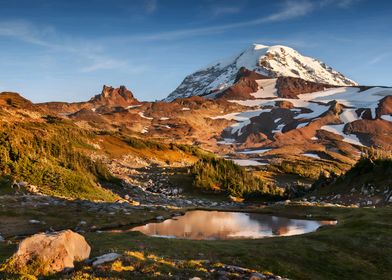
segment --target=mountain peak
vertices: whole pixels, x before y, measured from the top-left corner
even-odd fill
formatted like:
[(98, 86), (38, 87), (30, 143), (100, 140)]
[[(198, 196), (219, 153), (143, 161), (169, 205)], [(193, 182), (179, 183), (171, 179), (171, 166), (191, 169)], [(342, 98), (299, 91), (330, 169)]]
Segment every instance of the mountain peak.
[(169, 101), (182, 97), (187, 97), (195, 95), (206, 95), (210, 93), (220, 91), (229, 87), (233, 84), (238, 73), (241, 68), (245, 68), (249, 70), (271, 78), (282, 77), (289, 77), (300, 78), (306, 81), (335, 86), (354, 86), (358, 84), (349, 79), (339, 72), (333, 69), (317, 59), (305, 56), (290, 47), (280, 45), (270, 46), (259, 44), (253, 44), (238, 55), (228, 59), (222, 60), (201, 69), (186, 77), (180, 86), (165, 99)]
[(89, 102), (92, 103), (99, 105), (120, 106), (127, 106), (140, 103), (139, 102), (134, 96), (133, 93), (124, 86), (122, 85), (118, 88), (114, 88), (110, 86), (104, 85), (101, 94), (99, 94), (93, 97)]

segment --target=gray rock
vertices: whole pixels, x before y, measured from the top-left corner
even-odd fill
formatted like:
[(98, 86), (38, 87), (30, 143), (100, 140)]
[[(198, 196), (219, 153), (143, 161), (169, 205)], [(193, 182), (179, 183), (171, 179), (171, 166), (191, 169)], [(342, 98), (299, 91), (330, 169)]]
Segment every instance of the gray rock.
[(92, 264), (93, 266), (97, 266), (105, 263), (114, 261), (120, 257), (121, 257), (121, 255), (116, 253), (109, 253), (98, 257), (94, 259)]

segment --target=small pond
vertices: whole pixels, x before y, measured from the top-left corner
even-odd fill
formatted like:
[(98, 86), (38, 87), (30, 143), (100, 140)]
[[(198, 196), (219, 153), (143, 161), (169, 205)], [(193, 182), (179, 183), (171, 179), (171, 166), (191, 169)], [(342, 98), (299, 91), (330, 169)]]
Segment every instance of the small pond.
[(150, 223), (143, 226), (139, 226), (131, 229), (133, 231), (139, 231), (149, 236), (198, 240), (216, 240), (239, 239), (251, 239), (268, 237), (297, 235), (315, 231), (322, 225), (334, 225), (337, 221), (323, 221), (292, 219), (262, 214), (254, 213), (211, 211), (196, 210), (187, 212), (185, 215), (169, 219), (162, 222)]

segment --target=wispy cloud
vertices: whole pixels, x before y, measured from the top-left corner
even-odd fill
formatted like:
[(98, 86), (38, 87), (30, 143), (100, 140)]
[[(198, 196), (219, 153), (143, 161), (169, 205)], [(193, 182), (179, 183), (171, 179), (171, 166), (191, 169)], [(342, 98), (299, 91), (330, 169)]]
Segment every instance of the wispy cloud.
[(262, 19), (262, 22), (272, 22), (283, 21), (292, 19), (304, 16), (312, 12), (316, 7), (314, 3), (310, 1), (304, 0), (302, 1), (286, 1), (282, 8), (279, 12), (272, 14)]
[(330, 6), (335, 6), (339, 8), (344, 8), (342, 9), (348, 8), (362, 1), (363, 0), (322, 0), (318, 3), (321, 7)]
[(242, 7), (238, 6), (214, 6), (210, 8), (210, 12), (212, 16), (216, 17), (228, 15), (237, 14), (241, 12), (242, 11)]
[(98, 56), (99, 57), (96, 57), (94, 62), (91, 63), (91, 64), (81, 68), (80, 71), (86, 73), (93, 72), (99, 70), (107, 70), (114, 69), (126, 66), (127, 65), (125, 61), (118, 60), (114, 59), (106, 58)]
[(50, 52), (61, 52), (70, 53), (81, 58), (85, 59), (86, 66), (82, 67), (81, 72), (91, 72), (99, 70), (116, 68), (125, 66), (127, 62), (114, 59), (109, 57), (102, 52), (102, 46), (83, 40), (77, 40), (73, 38), (67, 38), (63, 36), (59, 36), (54, 28), (50, 26), (38, 26), (30, 22), (22, 20), (15, 20), (13, 21), (6, 21), (0, 22), (0, 37), (9, 37), (31, 44), (47, 48)]
[(158, 8), (158, 4), (157, 0), (146, 0), (145, 7), (147, 13), (151, 14), (155, 12), (156, 12), (157, 8)]
[[(201, 36), (225, 32), (233, 29), (260, 25), (285, 21), (292, 20), (303, 17), (328, 6), (331, 7), (346, 8), (362, 0), (324, 0), (320, 1), (304, 0), (287, 0), (280, 3), (280, 8), (277, 12), (261, 17), (244, 21), (205, 27), (199, 27), (183, 29), (180, 29), (152, 34), (123, 37), (126, 41), (149, 41), (172, 40), (195, 36)], [(237, 11), (238, 7), (226, 7), (228, 8), (221, 7), (221, 11), (217, 10), (216, 13), (225, 12), (233, 12)]]
[(148, 41), (171, 40), (177, 39), (185, 37), (208, 35), (211, 34), (224, 32), (232, 29), (259, 25), (276, 22), (289, 20), (305, 16), (311, 12), (317, 7), (310, 0), (295, 1), (289, 0), (282, 3), (279, 11), (269, 15), (251, 20), (244, 21), (225, 24), (205, 27), (182, 29), (151, 34), (123, 37), (121, 38), (127, 41)]
[(6, 21), (0, 22), (0, 36), (12, 37), (30, 43), (37, 45), (46, 46), (51, 45), (47, 41), (42, 38), (49, 35), (53, 35), (54, 29), (50, 27), (46, 26), (42, 26), (38, 27), (33, 25), (29, 22), (22, 20), (16, 20), (12, 21)]
[(388, 58), (392, 56), (392, 52), (384, 52), (386, 53), (381, 53), (373, 57), (368, 63), (370, 65), (374, 65), (379, 63)]

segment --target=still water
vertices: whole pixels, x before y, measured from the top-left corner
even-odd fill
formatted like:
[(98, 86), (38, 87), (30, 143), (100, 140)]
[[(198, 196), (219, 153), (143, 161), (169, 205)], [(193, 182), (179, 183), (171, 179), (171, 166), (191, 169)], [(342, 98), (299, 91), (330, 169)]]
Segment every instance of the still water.
[(157, 223), (151, 223), (133, 228), (132, 231), (139, 231), (150, 236), (199, 240), (215, 240), (238, 239), (251, 239), (278, 236), (284, 236), (297, 235), (315, 231), (322, 225), (331, 225), (336, 224), (336, 221), (321, 221), (309, 220), (291, 219), (283, 217), (279, 217), (262, 214), (252, 213), (228, 212), (195, 210), (187, 212), (184, 216), (180, 216)]

